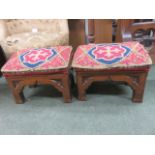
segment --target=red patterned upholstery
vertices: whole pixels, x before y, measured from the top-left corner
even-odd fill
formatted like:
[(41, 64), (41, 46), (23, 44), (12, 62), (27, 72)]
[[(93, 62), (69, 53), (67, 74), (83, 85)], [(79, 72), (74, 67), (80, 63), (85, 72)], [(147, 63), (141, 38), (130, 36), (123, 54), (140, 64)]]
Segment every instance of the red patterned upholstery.
[(77, 68), (96, 69), (117, 68), (115, 67), (120, 68), (135, 67), (151, 65), (152, 63), (151, 59), (148, 53), (140, 43), (136, 42), (125, 42), (121, 43), (101, 44), (96, 44), (82, 45), (78, 47), (75, 53), (73, 58), (72, 67)]
[(69, 64), (71, 53), (72, 47), (70, 46), (56, 46), (58, 47), (44, 48), (40, 48), (36, 49), (34, 48), (28, 49), (24, 49), (20, 51), (14, 53), (4, 66), (2, 67), (2, 71), (4, 74), (7, 73), (21, 73), (21, 72), (25, 73), (29, 73), (40, 72), (57, 70), (67, 68)]

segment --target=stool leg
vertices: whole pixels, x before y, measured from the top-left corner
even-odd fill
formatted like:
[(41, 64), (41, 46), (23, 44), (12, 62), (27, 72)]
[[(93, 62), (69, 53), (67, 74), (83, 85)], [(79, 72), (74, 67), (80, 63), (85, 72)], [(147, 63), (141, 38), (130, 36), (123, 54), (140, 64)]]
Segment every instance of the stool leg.
[(85, 101), (86, 99), (86, 94), (85, 90), (82, 85), (83, 84), (82, 77), (81, 75), (77, 73), (76, 75), (76, 79), (78, 92), (78, 99), (82, 101)]
[(22, 90), (17, 89), (18, 83), (16, 84), (14, 84), (14, 81), (9, 79), (7, 79), (9, 86), (10, 87), (15, 100), (17, 104), (20, 104), (24, 102), (25, 100), (24, 95)]
[(145, 84), (147, 76), (147, 73), (144, 73), (140, 75), (139, 78), (138, 84), (136, 88), (133, 90), (133, 94), (132, 101), (135, 102), (139, 103), (143, 102), (143, 98), (144, 94)]
[(71, 97), (70, 86), (69, 75), (64, 75), (62, 80), (64, 89), (63, 90), (63, 94), (64, 102), (66, 103), (70, 103), (71, 101)]
[(14, 92), (16, 93), (13, 93), (15, 100), (17, 104), (21, 104), (24, 103), (25, 99), (24, 94), (23, 96), (23, 92), (18, 93)]

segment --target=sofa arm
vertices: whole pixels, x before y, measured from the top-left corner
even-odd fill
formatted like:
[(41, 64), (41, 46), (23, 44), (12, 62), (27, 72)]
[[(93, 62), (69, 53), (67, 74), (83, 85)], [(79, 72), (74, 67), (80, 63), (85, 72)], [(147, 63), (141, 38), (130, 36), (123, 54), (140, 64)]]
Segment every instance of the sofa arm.
[(1, 19), (0, 22), (0, 42), (4, 40), (8, 35), (8, 33), (6, 25), (6, 20)]

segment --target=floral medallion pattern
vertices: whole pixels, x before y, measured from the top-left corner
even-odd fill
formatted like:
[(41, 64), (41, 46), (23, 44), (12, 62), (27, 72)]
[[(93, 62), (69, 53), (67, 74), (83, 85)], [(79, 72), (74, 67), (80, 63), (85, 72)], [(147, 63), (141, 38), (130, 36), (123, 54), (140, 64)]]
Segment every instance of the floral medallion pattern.
[(29, 50), (23, 53), (19, 56), (20, 61), (26, 66), (30, 68), (34, 68), (39, 66), (40, 65), (41, 65), (47, 61), (53, 58), (57, 53), (57, 51), (55, 51), (55, 50), (51, 48), (52, 49), (41, 48), (43, 49), (35, 49)]
[(102, 69), (118, 67), (131, 67), (144, 66), (152, 64), (152, 61), (148, 53), (148, 51), (146, 51), (143, 45), (138, 42), (134, 41), (130, 41), (132, 42), (115, 43), (107, 44), (94, 44), (82, 45), (78, 47), (74, 55), (72, 65), (73, 68), (79, 68), (98, 69)]
[(45, 71), (61, 69), (66, 68), (68, 67), (70, 59), (72, 48), (71, 46), (55, 46), (57, 47), (45, 48), (36, 48), (24, 49), (20, 51), (14, 53), (7, 62), (2, 68), (2, 72), (22, 72), (41, 71)]
[(104, 64), (111, 64), (121, 61), (124, 57), (128, 56), (128, 55), (131, 51), (131, 49), (125, 46), (122, 46), (118, 44), (112, 44), (106, 45), (102, 44), (104, 45), (99, 45), (93, 48), (88, 51), (88, 54), (97, 61), (98, 61)]

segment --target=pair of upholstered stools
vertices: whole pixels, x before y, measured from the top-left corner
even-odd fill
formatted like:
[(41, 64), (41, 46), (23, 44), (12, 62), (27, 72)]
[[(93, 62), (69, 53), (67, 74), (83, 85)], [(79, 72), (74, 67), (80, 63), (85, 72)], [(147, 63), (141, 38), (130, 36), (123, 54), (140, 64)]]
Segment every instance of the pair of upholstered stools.
[(152, 63), (151, 59), (148, 53), (140, 43), (136, 42), (122, 42), (124, 43), (100, 44), (94, 44), (82, 45), (78, 47), (74, 54), (72, 51), (72, 47), (68, 46), (58, 46), (49, 48), (25, 49), (15, 52), (2, 68), (2, 72), (6, 79), (9, 85), (16, 102), (17, 103), (23, 103), (24, 99), (23, 90), (25, 86), (30, 86), (42, 84), (48, 84), (53, 86), (63, 94), (64, 102), (71, 102), (70, 79), (70, 71), (72, 67), (76, 74), (76, 81), (78, 92), (78, 96), (79, 100), (86, 100), (86, 91), (91, 84), (96, 81), (114, 81), (129, 85), (133, 91), (132, 102), (142, 102), (147, 74)]

